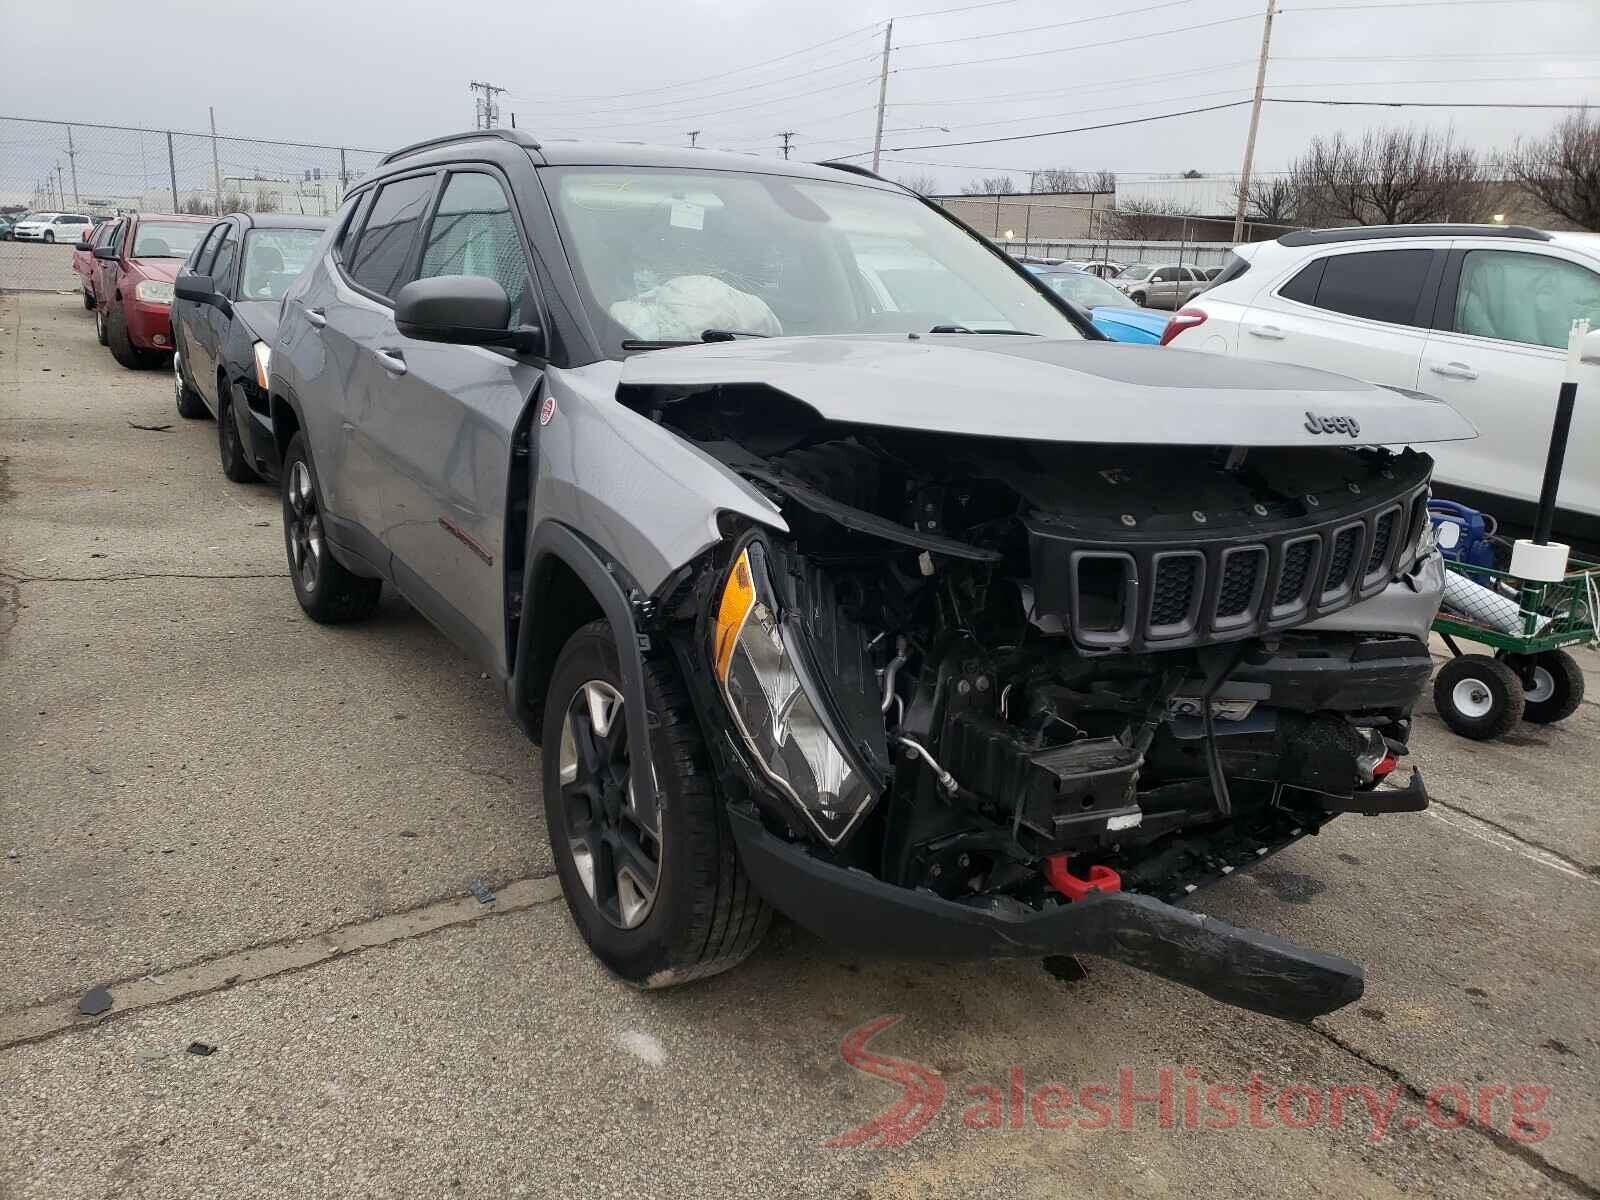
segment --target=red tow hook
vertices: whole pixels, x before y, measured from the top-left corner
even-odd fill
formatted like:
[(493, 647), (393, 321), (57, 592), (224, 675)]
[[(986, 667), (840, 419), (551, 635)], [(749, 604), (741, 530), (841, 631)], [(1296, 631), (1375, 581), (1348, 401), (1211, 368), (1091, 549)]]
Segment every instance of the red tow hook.
[(1064, 853), (1046, 857), (1044, 861), (1044, 874), (1049, 884), (1070, 900), (1082, 900), (1090, 891), (1121, 892), (1120, 875), (1112, 868), (1101, 865), (1090, 866), (1088, 878), (1077, 877), (1068, 868), (1069, 854)]
[(1382, 779), (1394, 771), (1397, 765), (1397, 759), (1393, 753), (1389, 752), (1373, 767), (1372, 772), (1374, 782)]

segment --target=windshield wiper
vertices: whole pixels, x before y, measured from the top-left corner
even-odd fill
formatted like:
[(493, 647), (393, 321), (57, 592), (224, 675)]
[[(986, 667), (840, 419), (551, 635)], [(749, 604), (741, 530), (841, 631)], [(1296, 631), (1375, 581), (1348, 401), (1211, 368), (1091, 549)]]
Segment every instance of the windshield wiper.
[(688, 346), (706, 343), (728, 342), (743, 338), (766, 338), (771, 335), (752, 331), (740, 331), (714, 328), (704, 330), (698, 339), (653, 340), (623, 340), (620, 347), (625, 350), (650, 350)]
[(935, 326), (928, 331), (934, 334), (978, 334), (1032, 336), (1041, 336), (1033, 332), (1014, 329), (984, 328), (973, 328), (956, 324), (943, 324)]

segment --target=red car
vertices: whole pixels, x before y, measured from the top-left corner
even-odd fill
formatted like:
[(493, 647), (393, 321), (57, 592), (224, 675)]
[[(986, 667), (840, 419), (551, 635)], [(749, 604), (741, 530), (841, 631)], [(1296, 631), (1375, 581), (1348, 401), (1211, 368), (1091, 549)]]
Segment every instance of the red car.
[(134, 369), (154, 365), (173, 353), (170, 313), (176, 272), (214, 223), (215, 217), (156, 214), (132, 214), (124, 217), (105, 243), (91, 249), (95, 264), (92, 293), (96, 303), (98, 337), (121, 365)]
[(106, 244), (115, 231), (120, 218), (112, 218), (99, 221), (87, 237), (77, 243), (71, 257), (72, 270), (79, 276), (84, 305), (86, 309), (93, 310), (96, 306), (96, 261), (93, 256), (93, 249)]

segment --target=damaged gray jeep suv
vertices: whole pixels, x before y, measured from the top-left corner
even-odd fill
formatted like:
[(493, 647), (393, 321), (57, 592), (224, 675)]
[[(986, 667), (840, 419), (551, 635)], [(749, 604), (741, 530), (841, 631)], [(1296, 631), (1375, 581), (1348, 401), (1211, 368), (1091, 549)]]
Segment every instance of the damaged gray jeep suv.
[(680, 150), (545, 142), (512, 130), (452, 136), (398, 150), (358, 185), (285, 301), (270, 364), (270, 415), (281, 460), (284, 531), (294, 590), (308, 615), (325, 622), (370, 614), (385, 581), (497, 675), (512, 715), (542, 747), (542, 792), (552, 850), (575, 925), (607, 969), (639, 987), (670, 985), (727, 969), (753, 951), (777, 910), (822, 936), (874, 954), (939, 958), (1086, 953), (1110, 957), (1254, 1010), (1305, 1021), (1360, 996), (1357, 964), (1178, 908), (1195, 890), (1317, 831), (1337, 814), (1415, 811), (1427, 803), (1420, 777), (1392, 781), (1430, 665), (1425, 637), (1443, 586), (1425, 512), (1431, 461), (1413, 446), (1475, 433), (1448, 405), (1310, 370), (1106, 343), (1083, 315), (934, 205), (859, 169)]

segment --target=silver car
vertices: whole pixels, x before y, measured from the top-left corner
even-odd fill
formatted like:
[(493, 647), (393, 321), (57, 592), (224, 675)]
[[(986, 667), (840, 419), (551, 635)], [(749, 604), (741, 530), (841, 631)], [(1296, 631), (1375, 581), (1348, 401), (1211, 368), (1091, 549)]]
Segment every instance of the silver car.
[(679, 149), (553, 142), (491, 130), (398, 149), (357, 185), (283, 303), (267, 383), (290, 579), (301, 608), (323, 623), (365, 617), (389, 585), (479, 661), (542, 754), (527, 793), (543, 807), (554, 861), (575, 926), (607, 969), (640, 988), (682, 983), (732, 967), (760, 942), (774, 910), (864, 954), (944, 958), (1079, 953), (1107, 955), (1253, 1010), (1306, 1021), (1361, 995), (1359, 965), (1189, 912), (1177, 901), (1348, 813), (1414, 812), (1428, 803), (1421, 780), (1380, 788), (1405, 753), (1411, 711), (1432, 670), (1425, 638), (1444, 584), (1425, 518), (1430, 458), (1383, 448), (1472, 436), (1471, 426), (1446, 405), (1310, 370), (1112, 345), (1071, 305), (937, 206), (861, 169)]
[(1135, 305), (1175, 310), (1181, 307), (1210, 284), (1203, 270), (1175, 263), (1161, 264), (1138, 263), (1127, 266), (1109, 281), (1130, 298)]

